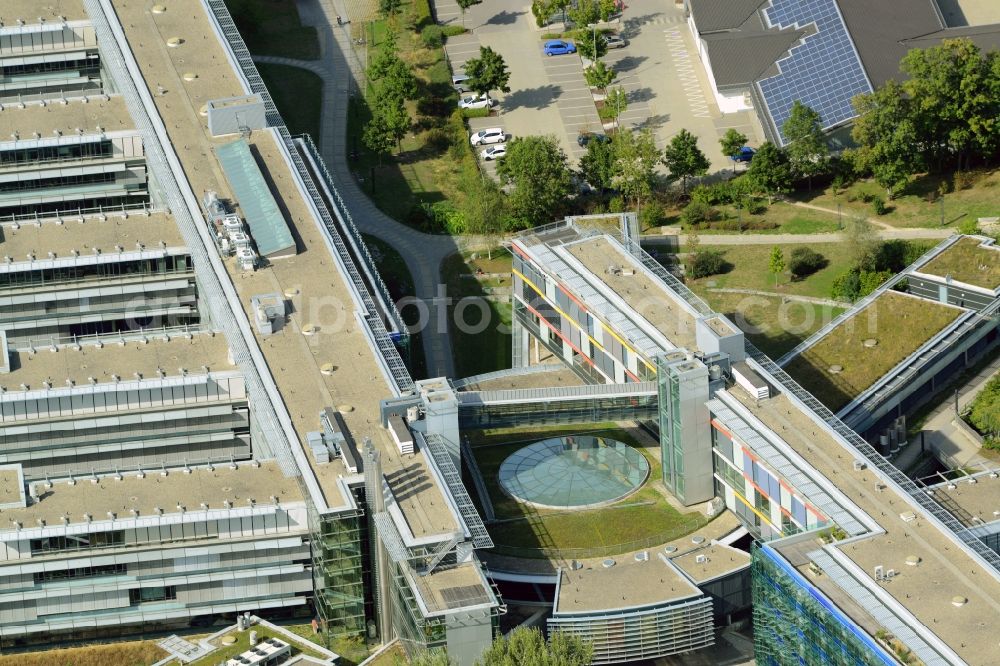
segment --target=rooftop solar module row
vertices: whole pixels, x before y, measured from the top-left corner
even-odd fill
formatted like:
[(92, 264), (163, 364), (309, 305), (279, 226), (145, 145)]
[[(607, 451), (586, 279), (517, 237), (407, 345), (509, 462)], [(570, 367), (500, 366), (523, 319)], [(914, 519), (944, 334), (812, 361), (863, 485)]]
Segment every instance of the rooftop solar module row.
[(769, 26), (781, 28), (815, 26), (816, 32), (804, 38), (802, 44), (793, 48), (788, 57), (778, 62), (780, 74), (757, 82), (775, 130), (783, 143), (782, 127), (789, 116), (793, 104), (797, 99), (819, 113), (824, 127), (832, 127), (855, 116), (850, 101), (856, 95), (873, 91), (865, 73), (835, 0), (774, 0), (764, 13)]

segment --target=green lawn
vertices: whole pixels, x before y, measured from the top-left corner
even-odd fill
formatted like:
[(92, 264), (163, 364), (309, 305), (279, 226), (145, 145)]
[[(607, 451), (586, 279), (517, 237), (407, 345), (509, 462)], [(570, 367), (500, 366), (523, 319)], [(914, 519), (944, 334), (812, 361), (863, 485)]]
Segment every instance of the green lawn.
[[(725, 205), (714, 207), (724, 216), (725, 220), (713, 223), (713, 228), (696, 230), (697, 234), (709, 237), (713, 234), (737, 234), (742, 227), (743, 233), (766, 234), (807, 234), (836, 232), (840, 221), (837, 215), (813, 210), (783, 202), (775, 202), (761, 214), (751, 215), (745, 211), (741, 213), (733, 206)], [(681, 224), (681, 209), (674, 209), (666, 214), (664, 224)]]
[[(785, 369), (799, 384), (834, 412), (842, 408), (961, 314), (959, 309), (889, 291), (880, 296), (871, 304), (843, 323), (787, 365)], [(864, 341), (873, 339), (878, 343), (871, 347), (865, 346)], [(840, 366), (840, 372), (831, 372), (832, 366)]]
[[(201, 658), (191, 662), (191, 666), (214, 666), (247, 651), (250, 647), (249, 638), (250, 631), (238, 631), (234, 630), (212, 641), (218, 649)], [(292, 655), (303, 653), (322, 660), (322, 654), (308, 647), (309, 640), (300, 642), (292, 642)], [(257, 634), (258, 640), (274, 637), (287, 642), (287, 637), (263, 625), (257, 625), (252, 628)], [(220, 640), (226, 636), (234, 636), (237, 640), (233, 645), (223, 645)]]
[[(463, 309), (464, 326), (458, 326), (454, 316), (449, 316), (452, 348), (457, 377), (465, 377), (511, 367), (511, 337), (510, 333), (511, 307), (508, 296), (499, 296), (495, 299), (488, 299), (486, 289), (511, 287), (510, 277), (492, 278), (476, 276), (477, 269), (482, 269), (484, 273), (510, 273), (512, 259), (506, 251), (495, 250), (491, 260), (484, 256), (480, 259), (470, 260), (470, 254), (455, 254), (448, 257), (442, 262), (441, 270), (442, 278), (447, 287), (448, 296), (456, 303), (465, 297), (471, 297), (488, 306), (490, 321), (484, 328), (481, 309), (471, 306)], [(454, 306), (449, 310), (454, 313)]]
[(803, 341), (820, 328), (841, 314), (845, 309), (794, 301), (783, 302), (782, 298), (726, 293), (698, 291), (713, 309), (725, 314), (746, 333), (748, 339), (773, 359), (777, 359)]
[(1000, 284), (1000, 250), (982, 248), (980, 241), (972, 238), (963, 238), (935, 258), (922, 268), (922, 272), (944, 277), (949, 275), (955, 280), (993, 290)]
[[(696, 529), (708, 521), (698, 512), (680, 513), (669, 504), (654, 484), (662, 484), (658, 449), (649, 439), (642, 439), (631, 429), (622, 429), (611, 423), (586, 426), (499, 430), (472, 433), (470, 440), (497, 514), (498, 522), (489, 527), (490, 534), (500, 547), (529, 549), (519, 554), (527, 556), (542, 556), (535, 549), (543, 548), (560, 550), (596, 548), (607, 554), (614, 554), (642, 547), (633, 543), (643, 540), (664, 541)], [(640, 490), (611, 506), (587, 510), (559, 511), (534, 508), (513, 500), (502, 491), (497, 480), (498, 469), (507, 456), (531, 442), (564, 434), (578, 434), (583, 432), (598, 433), (629, 444), (641, 452), (650, 464), (650, 479)]]
[[(387, 243), (368, 234), (363, 234), (364, 241), (368, 247), (378, 270), (393, 300), (398, 304), (402, 299), (415, 296), (413, 279), (402, 257), (397, 250)], [(423, 378), (427, 376), (426, 362), (421, 340), (421, 333), (411, 334), (410, 345), (410, 371), (414, 378)], [(413, 325), (420, 314), (415, 307), (402, 307), (401, 314), (406, 325)]]
[(281, 65), (258, 63), (257, 67), (291, 135), (309, 134), (318, 145), (320, 138), (320, 129), (322, 102), (322, 80), (312, 72), (300, 68)]
[[(852, 259), (850, 248), (844, 243), (819, 243), (807, 246), (822, 254), (828, 262), (827, 266), (801, 280), (793, 280), (787, 273), (779, 276), (776, 287), (775, 277), (768, 269), (768, 261), (773, 245), (711, 245), (711, 236), (701, 237), (701, 249), (721, 251), (725, 260), (733, 266), (729, 272), (695, 280), (688, 280), (689, 287), (701, 291), (710, 287), (748, 289), (829, 299), (834, 279), (850, 267)], [(787, 265), (792, 251), (803, 244), (781, 245)]]
[(227, 5), (241, 34), (252, 54), (278, 56), (300, 59), (317, 59), (321, 55), (315, 28), (301, 24), (295, 0), (226, 0)]
[[(895, 200), (885, 202), (892, 208), (890, 212), (876, 219), (897, 227), (939, 227), (941, 223), (941, 207), (938, 201), (930, 201), (928, 195), (938, 189), (943, 178), (939, 175), (924, 175), (913, 178), (908, 186)], [(964, 220), (1000, 215), (1000, 198), (997, 187), (1000, 182), (1000, 171), (981, 173), (971, 187), (945, 194), (943, 207), (946, 226), (953, 227)], [(876, 195), (886, 199), (885, 191), (872, 181), (861, 181), (834, 195), (832, 188), (818, 189), (811, 193), (798, 192), (794, 196), (800, 200), (835, 210), (839, 202), (842, 206), (845, 214), (860, 215), (875, 217), (871, 204), (862, 200), (862, 194)]]

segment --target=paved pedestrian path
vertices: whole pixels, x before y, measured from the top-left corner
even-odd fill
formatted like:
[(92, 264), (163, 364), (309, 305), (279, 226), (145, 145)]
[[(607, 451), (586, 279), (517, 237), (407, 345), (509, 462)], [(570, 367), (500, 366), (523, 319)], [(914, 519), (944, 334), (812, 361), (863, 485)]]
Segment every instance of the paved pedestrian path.
[(415, 295), (428, 304), (428, 324), (422, 332), (422, 343), (430, 376), (454, 376), (454, 367), (451, 351), (447, 306), (440, 297), (441, 283), (439, 269), (442, 260), (461, 249), (453, 237), (425, 234), (399, 223), (381, 212), (360, 188), (349, 169), (346, 135), (349, 93), (361, 79), (360, 63), (352, 50), (350, 25), (337, 26), (336, 15), (352, 17), (339, 2), (315, 3), (300, 3), (300, 13), (303, 23), (316, 26), (321, 50), (321, 58), (314, 61), (298, 61), (290, 59), (255, 56), (256, 61), (300, 67), (314, 72), (324, 80), (320, 149), (348, 210), (359, 229), (392, 245), (402, 256), (413, 278)]

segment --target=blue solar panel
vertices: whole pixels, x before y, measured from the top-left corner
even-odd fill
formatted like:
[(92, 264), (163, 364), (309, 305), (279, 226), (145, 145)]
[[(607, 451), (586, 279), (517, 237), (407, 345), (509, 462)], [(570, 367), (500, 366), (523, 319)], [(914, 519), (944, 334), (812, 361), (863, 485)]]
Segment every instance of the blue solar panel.
[(759, 81), (758, 85), (770, 115), (779, 134), (795, 100), (799, 100), (820, 114), (824, 127), (829, 127), (856, 116), (849, 101), (857, 94), (872, 92), (871, 87), (834, 0), (772, 0), (771, 6), (763, 10), (770, 27), (782, 28), (815, 26), (817, 32), (806, 37), (802, 44), (793, 48), (788, 57), (777, 62), (781, 74)]

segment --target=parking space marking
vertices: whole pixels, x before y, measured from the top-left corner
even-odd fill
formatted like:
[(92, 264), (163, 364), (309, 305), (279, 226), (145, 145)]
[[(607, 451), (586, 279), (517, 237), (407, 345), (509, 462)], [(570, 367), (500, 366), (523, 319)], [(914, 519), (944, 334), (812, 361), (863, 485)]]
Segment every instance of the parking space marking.
[(682, 33), (679, 29), (664, 30), (670, 54), (675, 64), (675, 70), (683, 88), (688, 104), (694, 116), (700, 118), (711, 118), (709, 107), (696, 72), (695, 65), (691, 57)]

